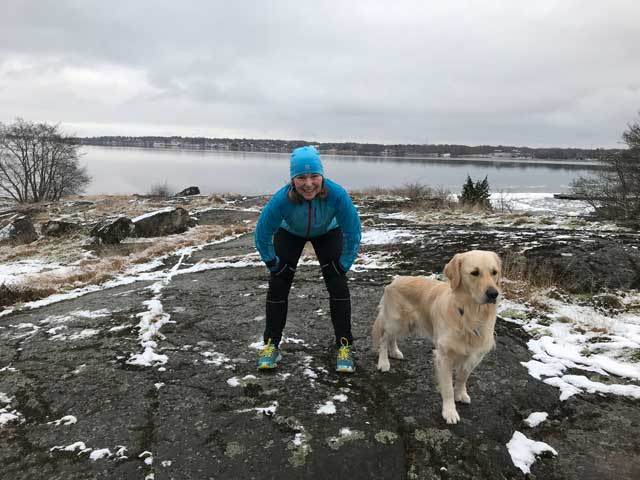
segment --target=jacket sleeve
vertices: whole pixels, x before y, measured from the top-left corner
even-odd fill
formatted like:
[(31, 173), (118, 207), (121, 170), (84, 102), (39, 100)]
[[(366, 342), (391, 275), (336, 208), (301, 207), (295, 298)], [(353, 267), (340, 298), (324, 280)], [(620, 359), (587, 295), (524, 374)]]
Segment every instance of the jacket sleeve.
[(346, 271), (350, 269), (356, 259), (361, 239), (361, 222), (357, 211), (350, 197), (346, 191), (342, 190), (337, 206), (336, 219), (342, 230), (343, 236), (343, 246), (341, 255), (339, 261), (342, 268)]
[(283, 219), (281, 208), (281, 204), (280, 195), (275, 194), (263, 209), (259, 217), (254, 234), (254, 239), (256, 248), (263, 262), (268, 262), (277, 259), (273, 243), (273, 236), (281, 224)]

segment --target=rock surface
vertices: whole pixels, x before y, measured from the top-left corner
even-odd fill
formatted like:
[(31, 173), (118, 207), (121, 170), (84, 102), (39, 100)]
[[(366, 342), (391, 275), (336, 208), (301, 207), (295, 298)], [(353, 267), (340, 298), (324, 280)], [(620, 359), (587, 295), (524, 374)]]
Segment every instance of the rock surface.
[(169, 207), (168, 208), (149, 213), (136, 218), (132, 219), (135, 236), (140, 237), (155, 237), (179, 233), (181, 233), (185, 231), (196, 223), (185, 209), (180, 207), (175, 208)]
[(4, 225), (0, 230), (0, 242), (10, 242), (14, 244), (27, 244), (36, 241), (38, 237), (30, 217), (23, 215), (15, 214), (5, 219)]
[[(406, 360), (393, 362), (389, 374), (377, 372), (369, 332), (382, 290), (394, 275), (438, 272), (454, 253), (479, 246), (503, 252), (526, 245), (526, 232), (481, 227), (417, 226), (402, 220), (384, 220), (371, 215), (374, 226), (382, 231), (409, 228), (420, 235), (412, 244), (363, 245), (362, 254), (384, 251), (395, 260), (392, 269), (350, 272), (357, 369), (355, 375), (338, 375), (333, 371), (335, 359), (327, 295), (317, 266), (300, 264), (292, 290), (281, 365), (276, 372), (256, 372), (254, 364), (264, 324), (267, 272), (261, 263), (179, 274), (188, 268), (221, 259), (232, 264), (254, 252), (252, 235), (208, 246), (181, 261), (172, 257), (156, 280), (142, 281), (0, 318), (0, 410), (16, 418), (0, 426), (0, 463), (3, 477), (14, 479), (47, 478), (144, 478), (152, 472), (156, 479), (327, 479), (525, 479), (512, 462), (506, 447), (515, 430), (558, 450), (558, 457), (544, 456), (533, 463), (531, 479), (628, 479), (640, 477), (639, 401), (621, 397), (584, 394), (560, 402), (558, 390), (531, 377), (521, 363), (530, 360), (527, 335), (516, 325), (498, 320), (496, 346), (472, 375), (469, 387), (472, 404), (460, 406), (461, 423), (448, 426), (440, 416), (440, 397), (434, 385), (431, 348), (427, 340), (412, 337), (400, 343)], [(130, 363), (133, 356), (142, 352), (139, 325), (151, 313), (165, 321), (156, 340), (156, 353), (167, 357), (167, 363), (144, 367)], [(523, 420), (536, 411), (548, 412), (549, 420), (532, 429)], [(552, 247), (559, 232), (540, 233), (535, 241)], [(228, 210), (204, 213), (201, 219), (211, 221), (231, 215)]]
[(91, 230), (90, 235), (97, 238), (101, 243), (108, 244), (115, 244), (119, 243), (133, 233), (133, 225), (130, 219), (125, 217), (119, 217), (115, 218), (106, 219), (100, 222)]
[(76, 223), (59, 220), (50, 220), (43, 225), (42, 230), (42, 234), (48, 236), (58, 237), (72, 233), (80, 229), (82, 227)]
[(615, 241), (595, 238), (583, 243), (573, 243), (565, 245), (549, 245), (532, 248), (525, 253), (531, 272), (540, 271), (544, 274), (548, 271), (553, 281), (563, 285), (566, 290), (574, 293), (597, 292), (603, 289), (640, 289), (640, 252), (634, 244), (637, 237), (633, 236), (626, 241), (623, 234)]
[(177, 193), (176, 196), (188, 196), (199, 195), (200, 191), (199, 187), (195, 186), (190, 186)]

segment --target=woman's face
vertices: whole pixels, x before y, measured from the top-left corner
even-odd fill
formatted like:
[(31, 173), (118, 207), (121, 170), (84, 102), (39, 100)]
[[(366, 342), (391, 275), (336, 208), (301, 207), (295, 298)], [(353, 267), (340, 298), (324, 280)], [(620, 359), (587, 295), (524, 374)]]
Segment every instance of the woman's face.
[(300, 194), (307, 200), (311, 200), (320, 193), (323, 179), (322, 175), (316, 174), (304, 174), (296, 176), (293, 180), (296, 191)]

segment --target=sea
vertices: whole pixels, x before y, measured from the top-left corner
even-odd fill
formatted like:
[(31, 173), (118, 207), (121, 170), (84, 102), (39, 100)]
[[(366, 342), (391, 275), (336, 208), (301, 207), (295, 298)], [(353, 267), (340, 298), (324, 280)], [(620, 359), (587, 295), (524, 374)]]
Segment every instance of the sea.
[[(92, 179), (85, 192), (90, 195), (107, 194), (147, 194), (156, 186), (166, 186), (172, 193), (190, 186), (198, 186), (202, 194), (233, 193), (245, 195), (271, 194), (289, 180), (289, 155), (284, 153), (218, 151), (82, 146), (80, 150), (80, 163), (85, 166)], [(475, 182), (487, 177), (492, 193), (568, 193), (574, 179), (595, 174), (597, 162), (538, 161), (529, 159), (489, 158), (400, 158), (330, 155), (322, 155), (325, 176), (344, 186), (348, 190), (364, 190), (374, 188), (392, 188), (420, 184), (458, 194), (468, 176)]]

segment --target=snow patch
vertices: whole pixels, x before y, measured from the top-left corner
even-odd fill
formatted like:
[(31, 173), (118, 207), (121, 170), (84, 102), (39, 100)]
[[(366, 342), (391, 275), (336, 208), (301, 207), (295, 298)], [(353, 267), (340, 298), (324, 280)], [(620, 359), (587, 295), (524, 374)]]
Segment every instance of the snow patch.
[(70, 425), (75, 424), (77, 423), (77, 419), (75, 416), (71, 415), (67, 415), (57, 420), (50, 422), (46, 424), (60, 426), (61, 424), (66, 426)]
[(316, 414), (331, 415), (336, 413), (336, 409), (335, 404), (331, 401), (327, 401), (326, 403), (322, 405), (317, 409)]
[(543, 422), (548, 418), (548, 413), (546, 412), (532, 412), (524, 421), (528, 426), (533, 428), (537, 426)]
[(554, 455), (557, 455), (557, 451), (547, 444), (543, 442), (535, 441), (528, 438), (520, 432), (515, 431), (511, 440), (507, 443), (507, 447), (513, 462), (516, 467), (526, 474), (530, 473), (530, 467), (535, 461), (537, 456), (545, 452), (549, 452)]
[(418, 240), (418, 235), (414, 232), (402, 229), (385, 230), (377, 229), (367, 229), (362, 232), (361, 244), (370, 245), (382, 245), (398, 243), (413, 243)]
[(89, 457), (92, 461), (96, 461), (103, 458), (108, 458), (112, 456), (111, 451), (107, 448), (103, 448), (105, 449), (98, 449), (94, 450), (90, 453)]

